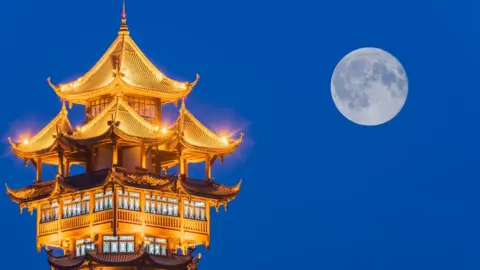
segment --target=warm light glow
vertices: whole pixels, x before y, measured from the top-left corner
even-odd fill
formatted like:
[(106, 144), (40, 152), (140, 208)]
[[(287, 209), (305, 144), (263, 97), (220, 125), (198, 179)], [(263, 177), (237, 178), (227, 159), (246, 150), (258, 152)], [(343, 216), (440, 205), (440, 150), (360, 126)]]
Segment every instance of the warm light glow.
[(82, 126), (83, 127), (77, 126), (76, 129), (78, 132), (84, 132), (85, 130), (86, 129)]
[(158, 125), (157, 127), (156, 125), (154, 128), (155, 131), (158, 131), (159, 129)]
[(228, 145), (228, 139), (225, 137), (221, 137), (221, 141), (223, 144)]
[(176, 88), (177, 87), (182, 89), (186, 89), (186, 83), (175, 82), (174, 84)]
[(165, 134), (167, 133), (167, 129), (165, 127), (161, 129), (161, 131), (164, 135)]
[(77, 126), (76, 129), (78, 131), (80, 131), (80, 126)]
[(156, 76), (158, 80), (161, 80), (159, 81), (163, 80), (163, 76), (159, 74), (156, 75)]
[(23, 142), (24, 144), (28, 144), (29, 142), (28, 138), (27, 140), (26, 138)]

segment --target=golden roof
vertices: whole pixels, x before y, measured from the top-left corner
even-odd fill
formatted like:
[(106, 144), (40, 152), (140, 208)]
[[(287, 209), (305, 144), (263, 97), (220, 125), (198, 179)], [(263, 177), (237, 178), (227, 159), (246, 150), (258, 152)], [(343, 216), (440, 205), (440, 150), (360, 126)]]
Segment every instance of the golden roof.
[(192, 82), (179, 82), (169, 78), (155, 67), (146, 57), (130, 36), (126, 23), (126, 18), (122, 16), (122, 24), (118, 36), (101, 58), (85, 75), (71, 82), (65, 84), (53, 85), (48, 77), (48, 82), (59, 96), (74, 103), (85, 104), (86, 100), (100, 95), (116, 93), (122, 92), (128, 94), (134, 94), (153, 97), (161, 99), (163, 103), (175, 102), (189, 94), (192, 89), (198, 81), (199, 78), (198, 73), (196, 80)]
[(84, 191), (99, 188), (105, 187), (113, 182), (121, 186), (125, 186), (154, 191), (173, 192), (178, 193), (183, 192), (187, 195), (224, 201), (230, 201), (234, 199), (240, 191), (242, 180), (233, 186), (229, 186), (210, 181), (191, 178), (185, 179), (174, 176), (168, 176), (156, 174), (144, 171), (130, 171), (126, 169), (118, 167), (111, 167), (113, 168), (101, 170), (88, 174), (87, 173), (63, 178), (63, 176), (54, 180), (44, 182), (36, 183), (20, 189), (12, 189), (6, 186), (8, 196), (15, 202), (20, 204), (44, 199), (51, 198), (59, 193)]
[(55, 181), (50, 181), (38, 183), (19, 189), (15, 190), (10, 188), (5, 184), (7, 190), (7, 194), (14, 202), (19, 203), (24, 203), (28, 202), (42, 199), (47, 198), (55, 191), (57, 182)]
[(188, 149), (205, 153), (218, 154), (229, 154), (236, 150), (243, 138), (243, 133), (238, 139), (234, 140), (226, 136), (221, 136), (211, 131), (197, 119), (193, 115), (193, 114), (186, 109), (183, 102), (180, 111), (180, 115), (177, 120), (177, 126), (181, 135), (176, 140), (183, 146)]
[(133, 110), (124, 100), (117, 96), (110, 104), (105, 107), (103, 111), (92, 120), (85, 125), (77, 128), (72, 134), (62, 134), (65, 138), (79, 142), (107, 138), (112, 135), (112, 132), (122, 139), (132, 141), (141, 141), (147, 143), (155, 143), (162, 144), (172, 137), (174, 131), (163, 129), (157, 126), (151, 124)]
[(68, 113), (64, 103), (62, 108), (58, 115), (46, 126), (38, 133), (34, 136), (21, 142), (17, 143), (12, 142), (9, 137), (9, 141), (12, 147), (13, 152), (18, 156), (24, 157), (28, 157), (33, 155), (37, 155), (48, 152), (56, 145), (56, 133), (61, 132), (67, 133), (72, 131), (72, 128), (67, 116)]

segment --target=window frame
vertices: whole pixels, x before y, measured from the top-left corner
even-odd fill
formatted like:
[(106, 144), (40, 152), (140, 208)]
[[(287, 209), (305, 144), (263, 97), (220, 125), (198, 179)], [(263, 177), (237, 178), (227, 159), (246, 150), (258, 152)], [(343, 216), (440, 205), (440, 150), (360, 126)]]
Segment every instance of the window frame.
[[(207, 206), (205, 201), (197, 200), (193, 199), (189, 201), (184, 199), (183, 203), (183, 207), (184, 213), (183, 217), (187, 219), (201, 221), (207, 221), (207, 217), (206, 215), (207, 211)], [(203, 204), (203, 206), (198, 206), (194, 204)], [(197, 209), (199, 214), (199, 218), (195, 218), (197, 217)], [(189, 213), (192, 213), (193, 217), (190, 217)]]
[[(136, 191), (131, 191), (125, 190), (125, 192), (122, 191), (122, 189), (118, 189), (117, 194), (117, 208), (122, 210), (126, 210), (140, 212), (142, 211), (141, 203), (140, 201), (141, 197), (141, 193)], [(128, 206), (127, 209), (123, 206), (126, 201)], [(132, 194), (136, 194), (133, 197)], [(133, 201), (133, 206), (132, 203), (132, 199)], [(127, 199), (127, 201), (124, 200)]]
[(124, 95), (124, 101), (136, 112), (147, 121), (149, 122), (153, 122), (157, 120), (156, 117), (157, 112), (158, 108), (157, 100), (153, 98), (144, 97), (132, 95)]
[[(58, 201), (51, 201), (53, 202), (49, 203), (42, 204), (40, 214), (40, 223), (46, 223), (59, 220), (60, 216), (59, 209), (60, 211), (60, 205)], [(47, 216), (49, 217), (53, 217), (52, 218), (47, 220), (45, 217)]]
[(94, 117), (98, 116), (101, 112), (102, 113), (106, 106), (107, 107), (112, 101), (112, 97), (108, 96), (104, 96), (93, 100), (88, 101), (89, 106), (88, 111), (91, 116)]
[[(83, 197), (76, 196), (73, 200), (71, 199), (64, 199), (62, 202), (62, 219), (64, 219), (76, 217), (90, 214), (90, 213), (92, 209), (90, 209), (90, 201), (91, 197), (89, 193), (88, 195), (84, 195)], [(68, 208), (69, 206), (73, 206), (75, 210), (74, 210), (70, 213), (76, 213), (68, 216), (67, 215), (72, 208)], [(80, 213), (78, 213), (79, 209), (78, 207), (80, 204)]]
[[(152, 255), (163, 256), (167, 256), (168, 254), (168, 242), (166, 238), (149, 236), (145, 236), (144, 239), (143, 244), (143, 248), (145, 248), (147, 253)], [(156, 253), (158, 247), (159, 254)], [(149, 251), (151, 251), (152, 248), (153, 253)], [(147, 243), (148, 240), (148, 245)]]
[[(180, 217), (180, 199), (169, 196), (163, 196), (155, 194), (150, 194), (146, 193), (145, 196), (145, 203), (144, 207), (145, 213), (160, 215), (172, 217)], [(170, 209), (172, 214), (168, 214)]]
[[(113, 193), (112, 189), (108, 189), (104, 191), (106, 192), (100, 191), (102, 192), (95, 192), (93, 196), (94, 198), (94, 207), (93, 211), (94, 213), (103, 211), (112, 210), (113, 208), (114, 201), (113, 200)], [(108, 205), (108, 207), (104, 206)]]
[[(103, 235), (102, 238), (102, 253), (117, 254), (128, 254), (135, 253), (135, 235), (118, 235), (114, 237), (115, 236), (109, 235)], [(113, 246), (112, 243), (116, 243), (116, 247), (117, 251), (113, 252), (112, 249)], [(125, 251), (121, 251), (122, 247), (122, 243), (125, 243)], [(132, 250), (133, 251), (128, 251), (129, 249), (129, 244), (131, 244)], [(127, 237), (132, 239), (123, 239), (122, 241), (122, 237), (125, 238)], [(106, 246), (108, 246), (108, 250), (106, 250)], [(104, 239), (107, 238), (109, 239)]]
[[(93, 250), (95, 249), (95, 245), (94, 242), (92, 242), (90, 238), (86, 238), (82, 239), (79, 239), (75, 241), (75, 256), (78, 257), (85, 256), (87, 251), (89, 250)], [(79, 250), (81, 254), (79, 256)], [(83, 250), (82, 248), (83, 246)]]

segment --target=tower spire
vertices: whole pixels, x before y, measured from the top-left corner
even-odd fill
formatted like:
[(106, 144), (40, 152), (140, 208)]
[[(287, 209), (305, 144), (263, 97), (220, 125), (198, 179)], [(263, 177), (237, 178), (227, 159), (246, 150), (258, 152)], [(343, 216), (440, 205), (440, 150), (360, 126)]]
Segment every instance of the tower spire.
[(119, 34), (120, 35), (128, 35), (129, 33), (128, 26), (127, 28), (126, 21), (127, 21), (126, 16), (126, 9), (125, 0), (123, 0), (122, 5), (121, 25), (120, 27)]

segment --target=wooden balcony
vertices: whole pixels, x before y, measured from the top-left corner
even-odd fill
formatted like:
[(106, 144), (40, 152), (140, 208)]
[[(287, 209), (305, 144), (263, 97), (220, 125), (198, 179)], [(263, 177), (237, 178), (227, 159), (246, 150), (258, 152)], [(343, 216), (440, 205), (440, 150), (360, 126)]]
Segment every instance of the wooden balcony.
[(60, 223), (61, 225), (60, 227), (61, 231), (66, 231), (80, 228), (84, 227), (88, 227), (90, 224), (91, 219), (91, 215), (87, 214), (88, 215), (83, 215), (61, 219)]
[(181, 228), (180, 223), (181, 225), (180, 219), (181, 218), (177, 217), (162, 215), (155, 214), (145, 213), (145, 224), (148, 226), (164, 228), (171, 229), (179, 229)]
[(59, 222), (60, 221), (56, 220), (54, 221), (53, 221), (42, 223), (39, 224), (38, 231), (39, 236), (47, 235), (57, 233), (59, 228)]
[(184, 219), (184, 230), (187, 231), (195, 233), (206, 234), (208, 234), (208, 222), (206, 221), (195, 220), (189, 219)]
[(116, 209), (116, 216), (113, 209), (106, 210), (68, 218), (63, 218), (59, 220), (38, 224), (38, 242), (42, 245), (50, 245), (53, 243), (58, 244), (61, 239), (76, 237), (79, 235), (86, 235), (94, 233), (111, 233), (114, 225), (114, 217), (116, 217), (117, 228), (126, 231), (138, 232), (142, 231), (146, 234), (151, 234), (166, 237), (176, 237), (180, 238), (183, 232), (184, 237), (191, 240), (200, 239), (203, 243), (209, 239), (209, 222), (207, 221), (188, 219), (180, 217), (156, 214), (120, 209)]

